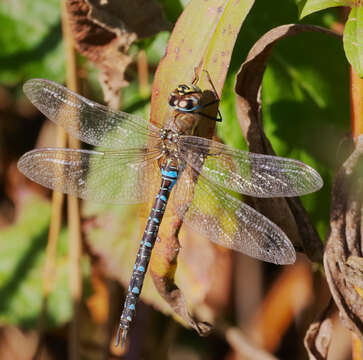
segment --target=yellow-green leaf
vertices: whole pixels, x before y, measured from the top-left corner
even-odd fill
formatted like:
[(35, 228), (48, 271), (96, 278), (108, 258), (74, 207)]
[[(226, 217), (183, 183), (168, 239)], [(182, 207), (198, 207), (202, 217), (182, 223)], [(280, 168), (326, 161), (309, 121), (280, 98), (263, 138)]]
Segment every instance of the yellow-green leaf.
[(354, 70), (358, 75), (358, 76), (363, 77), (363, 4), (357, 6), (352, 8), (348, 19), (345, 26), (343, 40), (345, 52), (348, 60), (352, 66)]
[[(179, 18), (168, 43), (166, 54), (159, 65), (154, 81), (151, 108), (151, 122), (161, 125), (166, 120), (169, 110), (167, 101), (169, 93), (178, 85), (182, 83), (191, 83), (194, 78), (194, 69), (200, 66), (199, 70), (208, 70), (214, 85), (220, 96), (229, 65), (234, 45), (241, 26), (245, 18), (253, 4), (255, 0), (210, 0), (204, 1), (192, 0)], [(210, 88), (206, 78), (202, 75), (199, 85), (202, 89)]]
[(312, 13), (329, 8), (333, 7), (342, 6), (350, 6), (354, 5), (354, 1), (352, 0), (301, 0), (298, 5), (299, 7), (300, 15), (300, 19)]

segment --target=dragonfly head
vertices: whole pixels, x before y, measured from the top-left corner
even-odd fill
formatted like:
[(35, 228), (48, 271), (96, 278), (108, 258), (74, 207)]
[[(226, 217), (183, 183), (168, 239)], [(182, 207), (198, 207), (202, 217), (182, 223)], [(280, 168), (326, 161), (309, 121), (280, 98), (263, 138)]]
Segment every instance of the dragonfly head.
[(201, 102), (202, 92), (200, 88), (194, 85), (190, 85), (180, 84), (175, 90), (171, 92), (168, 102), (171, 107), (176, 110), (183, 112), (192, 112), (197, 110), (201, 105), (200, 100)]

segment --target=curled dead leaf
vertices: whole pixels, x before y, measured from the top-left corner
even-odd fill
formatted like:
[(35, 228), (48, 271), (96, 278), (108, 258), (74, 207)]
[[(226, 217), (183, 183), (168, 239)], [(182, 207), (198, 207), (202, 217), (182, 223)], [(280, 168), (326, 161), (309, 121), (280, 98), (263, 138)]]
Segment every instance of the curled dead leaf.
[(168, 29), (170, 25), (164, 20), (160, 5), (155, 2), (148, 0), (117, 1), (113, 0), (67, 0), (67, 8), (75, 44), (79, 52), (93, 62), (100, 70), (99, 79), (104, 92), (105, 100), (111, 108), (119, 108), (119, 102), (120, 88), (125, 87), (128, 83), (125, 79), (125, 72), (128, 65), (132, 62), (133, 58), (128, 54), (128, 50), (132, 43), (141, 38), (154, 35), (160, 31)]
[(310, 325), (305, 336), (304, 340), (304, 344), (309, 356), (309, 360), (323, 360), (327, 359), (329, 347), (331, 342), (333, 329), (333, 321), (332, 317), (336, 311), (336, 307), (334, 303), (331, 299), (328, 305), (319, 318)]
[[(275, 155), (274, 151), (263, 130), (261, 94), (262, 79), (271, 50), (278, 41), (284, 38), (308, 31), (322, 32), (331, 35), (337, 36), (334, 32), (318, 26), (297, 24), (290, 24), (277, 27), (269, 31), (257, 41), (250, 51), (245, 61), (241, 66), (236, 78), (235, 90), (237, 99), (236, 101), (237, 113), (240, 126), (247, 141), (251, 152)], [(313, 261), (321, 262), (323, 250), (323, 246), (317, 232), (311, 223), (306, 212), (298, 198), (281, 198), (265, 199), (249, 198), (248, 200), (257, 210), (265, 215), (280, 226), (290, 238), (297, 249), (303, 249), (306, 255)]]
[(340, 316), (345, 326), (355, 333), (363, 341), (363, 298), (361, 293), (363, 278), (363, 265), (362, 248), (363, 230), (362, 226), (363, 210), (363, 134), (358, 139), (356, 148), (336, 174), (333, 185), (330, 224), (330, 229), (324, 254), (324, 266), (330, 290), (338, 308)]

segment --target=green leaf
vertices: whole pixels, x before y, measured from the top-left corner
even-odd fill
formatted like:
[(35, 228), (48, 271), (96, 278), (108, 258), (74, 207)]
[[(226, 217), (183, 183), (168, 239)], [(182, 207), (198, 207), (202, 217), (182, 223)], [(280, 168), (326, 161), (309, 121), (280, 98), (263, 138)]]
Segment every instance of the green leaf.
[(359, 77), (363, 77), (363, 4), (352, 8), (345, 26), (343, 40), (345, 52), (348, 60)]
[(148, 60), (149, 63), (157, 65), (159, 63), (165, 52), (166, 45), (169, 38), (170, 34), (169, 32), (164, 31), (159, 33), (154, 37), (154, 38), (150, 45), (145, 48)]
[[(28, 199), (16, 224), (1, 231), (0, 236), (0, 324), (14, 324), (26, 327), (36, 327), (40, 315), (42, 303), (42, 278), (45, 256), (45, 248), (47, 242), (51, 208), (49, 203), (37, 197)], [(48, 326), (54, 326), (62, 324), (70, 319), (72, 312), (71, 299), (68, 287), (68, 266), (66, 240), (66, 234), (62, 232), (58, 244), (56, 266), (56, 274), (54, 290), (49, 297), (46, 316)]]
[(12, 85), (24, 80), (24, 78), (30, 78), (39, 77), (48, 78), (60, 82), (64, 80), (64, 63), (60, 17), (60, 0), (40, 0), (35, 2), (31, 0), (13, 0), (0, 2), (0, 46), (1, 50), (0, 57), (0, 83), (6, 85)]
[(354, 1), (352, 0), (301, 0), (298, 2), (298, 6), (300, 14), (300, 19), (308, 15), (318, 11), (333, 7), (342, 6), (349, 6), (353, 5)]
[(164, 12), (168, 19), (170, 21), (174, 23), (176, 21), (183, 10), (183, 4), (178, 0), (159, 0), (163, 7)]
[[(317, 169), (324, 179), (324, 186), (321, 191), (301, 198), (321, 236), (325, 237), (329, 221), (329, 211), (332, 170), (337, 166), (336, 155), (339, 143), (349, 129), (349, 70), (341, 42), (335, 38), (316, 33), (306, 33), (281, 41), (274, 47), (263, 79), (262, 96), (263, 127), (277, 155), (294, 158), (305, 162)], [(217, 133), (225, 143), (238, 148), (246, 149), (245, 141), (238, 123), (233, 92), (236, 73), (251, 47), (264, 34), (273, 27), (296, 22), (296, 3), (292, 0), (287, 0), (280, 12), (274, 11), (275, 3), (268, 0), (261, 0), (256, 3), (246, 20), (237, 40), (232, 59), (229, 76), (225, 84), (221, 101), (222, 123), (217, 125)], [(337, 19), (335, 11), (332, 9), (311, 15), (309, 21), (317, 25), (326, 26)]]

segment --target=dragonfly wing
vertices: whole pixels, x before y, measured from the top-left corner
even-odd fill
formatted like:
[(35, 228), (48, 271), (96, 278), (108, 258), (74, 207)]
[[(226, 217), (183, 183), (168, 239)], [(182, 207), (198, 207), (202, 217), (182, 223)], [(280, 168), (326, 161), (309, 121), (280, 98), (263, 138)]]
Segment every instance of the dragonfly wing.
[[(211, 183), (201, 175), (194, 190), (194, 199), (188, 204), (182, 200), (177, 207), (179, 215), (183, 218), (184, 223), (205, 236), (214, 242), (225, 247), (238, 251), (261, 260), (277, 264), (291, 264), (295, 262), (296, 256), (294, 248), (289, 239), (281, 229), (264, 216), (255, 210), (228, 193), (222, 188)], [(191, 192), (189, 184), (179, 184), (179, 188), (176, 188), (176, 192), (180, 191)], [(180, 201), (180, 194), (175, 195)]]
[[(188, 164), (212, 182), (236, 192), (257, 197), (285, 197), (298, 196), (310, 193), (316, 191), (322, 187), (323, 182), (319, 174), (311, 167), (299, 161), (291, 159), (267, 155), (251, 153), (233, 148), (217, 142), (208, 139), (192, 136), (181, 136), (181, 153)], [(201, 157), (205, 159), (202, 169), (198, 170), (200, 166)]]
[(46, 116), (51, 120), (62, 127), (70, 134), (86, 143), (97, 146), (116, 149), (132, 147), (136, 148), (145, 144), (149, 137), (159, 138), (159, 132), (157, 128), (142, 118), (137, 116), (122, 112), (112, 110), (104, 106), (91, 101), (64, 87), (54, 82), (43, 79), (33, 79), (26, 82), (23, 88), (25, 93), (32, 103)]
[(157, 166), (158, 153), (152, 154), (144, 152), (140, 149), (134, 150), (130, 149), (118, 152), (108, 151), (97, 151), (66, 149), (47, 148), (33, 150), (23, 155), (18, 162), (18, 169), (30, 179), (48, 188), (79, 197), (83, 199), (99, 202), (119, 204), (135, 204), (149, 201), (149, 196), (154, 189), (154, 196), (157, 190), (151, 187), (159, 185), (149, 177), (154, 177), (161, 172)]

